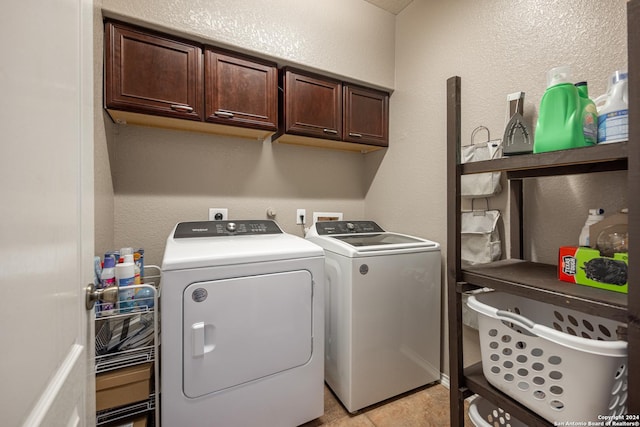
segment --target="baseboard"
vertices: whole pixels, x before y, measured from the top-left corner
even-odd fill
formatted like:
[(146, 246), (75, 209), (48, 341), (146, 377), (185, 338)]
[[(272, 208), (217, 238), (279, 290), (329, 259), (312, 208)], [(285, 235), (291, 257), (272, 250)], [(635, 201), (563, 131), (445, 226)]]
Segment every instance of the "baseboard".
[[(441, 373), (441, 377), (440, 382), (443, 386), (450, 390), (450, 381), (449, 376), (443, 373)], [(476, 395), (477, 394), (473, 394), (464, 400), (469, 401), (470, 401), (474, 399)]]
[(443, 373), (441, 373), (440, 381), (441, 385), (445, 386), (448, 389), (450, 389), (450, 383), (449, 376)]

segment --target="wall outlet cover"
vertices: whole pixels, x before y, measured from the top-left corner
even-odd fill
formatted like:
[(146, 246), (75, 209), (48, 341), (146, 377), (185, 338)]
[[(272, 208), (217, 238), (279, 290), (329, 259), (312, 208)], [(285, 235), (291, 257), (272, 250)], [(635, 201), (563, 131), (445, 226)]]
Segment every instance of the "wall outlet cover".
[(299, 225), (304, 225), (306, 222), (306, 209), (297, 209), (296, 212), (296, 224)]
[(209, 214), (208, 216), (210, 221), (217, 220), (227, 220), (228, 218), (228, 209), (226, 208), (209, 208)]

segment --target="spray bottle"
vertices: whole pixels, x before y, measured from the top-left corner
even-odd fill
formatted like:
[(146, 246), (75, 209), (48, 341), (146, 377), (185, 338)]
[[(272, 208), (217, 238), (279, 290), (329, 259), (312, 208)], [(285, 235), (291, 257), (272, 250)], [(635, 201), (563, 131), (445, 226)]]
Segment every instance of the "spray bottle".
[(581, 231), (579, 238), (579, 246), (590, 246), (590, 240), (589, 236), (590, 226), (604, 219), (604, 209), (600, 208), (595, 209), (589, 209), (587, 219)]

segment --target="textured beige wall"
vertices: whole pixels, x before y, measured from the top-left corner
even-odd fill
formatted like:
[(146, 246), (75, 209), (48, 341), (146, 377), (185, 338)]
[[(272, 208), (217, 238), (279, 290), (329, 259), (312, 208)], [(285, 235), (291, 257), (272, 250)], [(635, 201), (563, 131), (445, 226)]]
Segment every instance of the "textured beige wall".
[(115, 211), (113, 183), (111, 173), (111, 161), (108, 140), (114, 140), (109, 136), (113, 128), (112, 122), (104, 117), (103, 102), (103, 72), (103, 28), (102, 21), (101, 0), (94, 0), (94, 191), (95, 255), (102, 255), (106, 251), (114, 248), (114, 227)]
[(103, 8), (105, 15), (118, 17), (199, 40), (265, 57), (276, 59), (281, 64), (293, 64), (386, 88), (393, 88), (394, 78), (394, 26), (395, 16), (362, 0), (298, 0), (294, 1), (286, 0), (171, 0), (103, 0)]
[(266, 210), (270, 207), (277, 211), (276, 221), (288, 232), (302, 236), (301, 226), (295, 225), (296, 208), (306, 208), (308, 216), (314, 211), (342, 211), (346, 218), (361, 218), (364, 210), (363, 160), (361, 154), (316, 149), (240, 139), (130, 126), (118, 128), (113, 173), (115, 193), (115, 227), (116, 245), (144, 246), (148, 262), (159, 264), (164, 250), (165, 241), (172, 227), (179, 221), (207, 220), (209, 207), (228, 207), (230, 218), (239, 219), (266, 218)]
[[(373, 153), (365, 157), (370, 184), (365, 201), (365, 216), (374, 218), (389, 228), (419, 235), (442, 243), (443, 263), (446, 257), (446, 79), (454, 75), (462, 77), (462, 140), (466, 145), (474, 128), (480, 125), (489, 126), (492, 138), (501, 138), (504, 131), (507, 93), (525, 91), (525, 115), (530, 124), (536, 122), (539, 103), (546, 86), (546, 70), (566, 63), (573, 67), (575, 81), (587, 80), (593, 97), (605, 92), (607, 76), (614, 70), (626, 67), (626, 0), (601, 2), (597, 0), (496, 0), (479, 2), (474, 0), (437, 1), (415, 0), (396, 17), (396, 76), (395, 91), (391, 99), (390, 147), (385, 154)], [(542, 262), (555, 264), (559, 245), (576, 244), (589, 207), (602, 207), (610, 213), (625, 206), (626, 173), (608, 173), (589, 176), (575, 176), (529, 180), (525, 183), (528, 227), (525, 236), (531, 257)], [(505, 211), (506, 193), (491, 199), (491, 206)]]

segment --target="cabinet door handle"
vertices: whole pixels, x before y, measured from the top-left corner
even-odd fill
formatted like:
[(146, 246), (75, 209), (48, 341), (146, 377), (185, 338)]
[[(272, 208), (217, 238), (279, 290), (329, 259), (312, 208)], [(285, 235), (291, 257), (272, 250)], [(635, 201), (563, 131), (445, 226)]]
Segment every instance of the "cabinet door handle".
[(185, 112), (190, 113), (188, 112), (193, 112), (193, 108), (189, 106), (183, 105), (173, 104), (172, 106), (171, 104), (171, 109), (181, 112)]
[(215, 115), (219, 117), (228, 118), (233, 118), (234, 116), (234, 114), (230, 112), (223, 111), (217, 110), (219, 111), (215, 111), (214, 114)]
[(325, 128), (324, 127), (323, 132), (329, 134), (334, 134), (334, 135), (338, 133), (337, 130)]
[(356, 133), (350, 132), (349, 135), (350, 137), (361, 138), (362, 138), (362, 135), (358, 133)]

